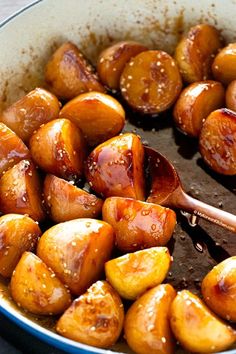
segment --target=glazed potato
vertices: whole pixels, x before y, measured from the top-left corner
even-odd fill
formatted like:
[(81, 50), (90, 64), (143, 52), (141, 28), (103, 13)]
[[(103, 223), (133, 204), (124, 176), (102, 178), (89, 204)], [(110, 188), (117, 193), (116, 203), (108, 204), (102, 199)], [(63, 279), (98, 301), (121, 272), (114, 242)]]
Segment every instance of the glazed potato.
[(101, 213), (102, 209), (103, 201), (92, 194), (90, 194), (83, 190), (62, 179), (52, 175), (47, 175), (44, 182), (44, 196), (45, 206), (49, 215), (50, 215), (51, 219), (57, 223), (67, 221), (78, 218), (94, 218), (98, 217)]
[(115, 343), (119, 337), (123, 326), (124, 316), (124, 312), (123, 305), (118, 295), (112, 287), (105, 281), (97, 281), (88, 289), (86, 293), (77, 298), (61, 317), (58, 322), (56, 328), (57, 332), (63, 336), (82, 343), (97, 347), (105, 348), (109, 347)]
[(113, 230), (110, 225), (102, 221), (86, 218), (88, 219), (77, 219), (58, 224), (47, 230), (42, 236), (38, 243), (37, 254), (56, 274), (63, 283), (67, 285), (73, 294), (78, 295), (82, 294), (93, 282), (97, 280), (101, 274), (105, 263), (110, 257), (114, 241)]
[(236, 332), (229, 326), (216, 317), (198, 297), (187, 290), (183, 290), (178, 293), (172, 304), (170, 314), (170, 321), (172, 330), (176, 338), (186, 350), (197, 353), (214, 353), (225, 350), (233, 344), (236, 338)]
[(80, 130), (68, 119), (56, 119), (40, 127), (33, 135), (30, 140), (30, 149), (32, 157), (36, 164), (46, 172), (51, 173), (63, 178), (70, 180), (77, 180), (83, 173), (83, 165), (85, 154), (85, 145), (83, 137)]
[(77, 47), (72, 42), (66, 42), (58, 48), (49, 60), (46, 66), (45, 73), (45, 79), (52, 91), (58, 97), (65, 100), (71, 99), (82, 93), (90, 91), (95, 91), (104, 92), (105, 90), (101, 83), (99, 81), (97, 75), (94, 71), (93, 68)]
[(228, 86), (226, 92), (225, 101), (226, 99), (226, 107), (231, 110), (236, 111), (236, 80), (233, 80)]
[(102, 212), (104, 221), (108, 222), (113, 227), (115, 234), (115, 242), (117, 247), (123, 252), (134, 251), (145, 248), (149, 248), (155, 246), (164, 246), (170, 239), (175, 227), (176, 221), (176, 216), (174, 211), (156, 204), (139, 201), (128, 198), (110, 197), (104, 203)]
[(91, 153), (86, 161), (85, 170), (86, 177), (92, 189), (97, 193), (104, 197), (115, 196), (121, 196), (144, 200), (145, 196), (144, 177), (144, 149), (141, 142), (140, 137), (131, 133), (127, 133), (113, 138), (96, 147)]
[(144, 51), (149, 50), (146, 47), (139, 43), (134, 41), (121, 41), (107, 48), (100, 53), (98, 60), (97, 67), (97, 71), (100, 78), (103, 84), (111, 89), (115, 90), (119, 90), (120, 77), (125, 66), (127, 62), (128, 62), (134, 57), (140, 53)]
[(125, 319), (125, 323), (124, 327), (125, 337), (131, 349), (138, 354), (173, 354), (174, 352), (175, 342), (170, 329), (169, 320), (169, 313), (171, 304), (176, 295), (174, 288), (168, 284), (161, 284), (148, 291), (132, 304), (127, 313)]
[(236, 322), (236, 255), (225, 260), (217, 265), (207, 274), (203, 280), (201, 288), (204, 300), (209, 307), (218, 315), (224, 318), (224, 319)]
[(106, 278), (119, 294), (122, 297), (130, 300), (134, 300), (148, 289), (156, 286), (162, 283), (166, 276), (171, 264), (171, 258), (167, 247), (154, 247), (128, 254), (108, 261), (105, 265)]
[(120, 79), (120, 86), (123, 97), (132, 108), (143, 113), (156, 114), (164, 111), (171, 107), (180, 93), (182, 86), (182, 82), (179, 70), (174, 59), (170, 55), (163, 51), (154, 50), (150, 50), (140, 53), (135, 57), (125, 66)]
[(200, 152), (206, 164), (216, 172), (226, 175), (236, 175), (236, 113), (230, 110), (226, 109), (220, 109), (212, 112), (207, 118), (200, 133), (199, 148)]
[(201, 131), (202, 125), (209, 114), (213, 111), (224, 106), (225, 94), (224, 89), (221, 83), (214, 81), (208, 80), (210, 81), (204, 81), (193, 83), (187, 87), (183, 90), (175, 105), (173, 114), (175, 123), (178, 128), (183, 132), (188, 135), (194, 137), (198, 137)]
[(231, 43), (221, 50), (216, 56), (212, 65), (212, 69), (213, 75), (216, 80), (221, 82), (226, 85), (227, 85), (232, 81), (236, 79), (236, 43)]
[(60, 117), (67, 118), (80, 128), (84, 137), (90, 146), (95, 146), (107, 140), (120, 133), (124, 126), (125, 120), (125, 111), (119, 102), (112, 97), (103, 93), (95, 92), (89, 92), (78, 96), (66, 104), (62, 109), (60, 113)]
[[(192, 83), (197, 81), (206, 80), (211, 78), (211, 67), (214, 57), (222, 46), (223, 42), (219, 31), (214, 27), (208, 24), (200, 24), (190, 28), (190, 29), (186, 35), (178, 44), (175, 51), (175, 58), (177, 62), (184, 81), (188, 83)], [(219, 82), (220, 81), (215, 77)]]
[(51, 93), (41, 88), (37, 88), (30, 92), (5, 110), (4, 110), (0, 116), (0, 121), (7, 125), (11, 129), (25, 142), (27, 143), (34, 131), (38, 129), (40, 125), (50, 121), (58, 117), (60, 108), (60, 104), (57, 98)]
[(66, 310), (70, 305), (71, 301), (71, 297), (69, 292), (66, 288), (50, 269), (43, 262), (43, 261), (31, 252), (24, 252), (12, 275), (10, 286), (11, 295), (17, 305), (32, 313), (40, 315), (54, 315), (59, 314)]
[(11, 276), (13, 271), (22, 255), (25, 251), (30, 251), (34, 249), (37, 243), (38, 239), (41, 235), (41, 231), (37, 223), (29, 217), (25, 215), (15, 214), (7, 214), (0, 217), (0, 273), (2, 276), (7, 278)]
[(0, 211), (5, 214), (10, 213), (24, 214), (28, 214), (32, 218), (37, 221), (42, 221), (45, 216), (42, 207), (41, 193), (42, 193), (40, 180), (38, 174), (34, 165), (31, 161), (27, 160), (22, 160), (3, 175), (0, 180)]

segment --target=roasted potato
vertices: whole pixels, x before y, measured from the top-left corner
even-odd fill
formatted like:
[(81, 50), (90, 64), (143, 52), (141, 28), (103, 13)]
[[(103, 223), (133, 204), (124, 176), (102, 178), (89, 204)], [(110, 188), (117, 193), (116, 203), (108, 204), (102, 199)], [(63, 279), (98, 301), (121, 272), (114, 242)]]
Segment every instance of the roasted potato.
[(51, 93), (41, 88), (37, 88), (30, 92), (25, 96), (20, 99), (5, 110), (0, 115), (0, 121), (7, 125), (11, 129), (25, 142), (27, 143), (33, 132), (39, 128), (41, 124), (43, 124), (58, 117), (60, 108), (60, 104), (57, 98)]
[(86, 177), (92, 189), (97, 193), (104, 197), (115, 196), (121, 196), (144, 200), (145, 195), (144, 178), (144, 149), (141, 142), (140, 137), (131, 133), (127, 133), (108, 140), (94, 149), (89, 156), (86, 162), (85, 171)]
[(112, 259), (105, 264), (106, 277), (109, 282), (122, 297), (130, 300), (134, 300), (148, 289), (158, 285), (164, 280), (170, 267), (171, 258), (167, 247), (154, 247), (125, 255), (118, 258)]
[(225, 101), (226, 99), (226, 106), (227, 108), (232, 110), (236, 112), (236, 80), (233, 80), (228, 86), (226, 90)]
[(171, 107), (180, 93), (182, 86), (182, 82), (179, 70), (174, 59), (164, 51), (150, 50), (139, 54), (127, 63), (121, 75), (120, 84), (121, 92), (124, 98), (132, 108), (143, 113), (156, 114), (166, 110)]
[(72, 42), (66, 42), (59, 47), (48, 61), (45, 70), (45, 79), (49, 86), (52, 92), (60, 98), (66, 100), (72, 99), (81, 93), (92, 91), (104, 92), (105, 90), (101, 83), (99, 81), (97, 75), (94, 71), (93, 68), (77, 47)]
[(47, 175), (44, 182), (44, 197), (45, 205), (46, 209), (52, 220), (58, 223), (60, 222), (67, 221), (78, 218), (94, 218), (98, 217), (101, 213), (102, 209), (103, 201), (94, 195), (87, 192), (81, 189), (62, 179), (52, 175)]
[(0, 273), (2, 276), (7, 278), (11, 276), (13, 271), (22, 255), (25, 251), (30, 251), (34, 249), (37, 243), (38, 239), (41, 235), (41, 231), (37, 223), (29, 217), (25, 215), (15, 214), (7, 214), (0, 217)]
[(115, 241), (116, 245), (120, 250), (125, 252), (130, 251), (134, 251), (155, 246), (164, 246), (169, 240), (174, 230), (176, 222), (176, 217), (175, 212), (170, 209), (154, 204), (135, 200), (128, 198), (110, 197), (104, 203), (102, 212), (104, 221), (108, 222), (113, 227), (115, 234)]
[(109, 88), (115, 90), (119, 90), (120, 77), (125, 66), (127, 62), (128, 62), (134, 57), (140, 53), (149, 49), (146, 47), (139, 43), (134, 41), (121, 41), (107, 48), (100, 53), (98, 60), (97, 67), (97, 71), (100, 79), (103, 84)]
[(40, 315), (52, 315), (59, 314), (66, 310), (70, 306), (71, 298), (69, 291), (54, 274), (52, 270), (48, 268), (44, 262), (34, 254), (30, 252), (24, 252), (12, 275), (10, 287), (12, 297), (17, 304), (19, 306), (32, 313)]
[(88, 219), (77, 219), (58, 224), (47, 230), (42, 236), (38, 243), (37, 254), (56, 274), (63, 283), (67, 285), (73, 294), (78, 295), (82, 294), (93, 282), (97, 280), (101, 273), (105, 263), (109, 258), (113, 247), (114, 239), (112, 226), (102, 221), (86, 218)]
[(185, 349), (197, 353), (214, 353), (225, 350), (233, 344), (236, 338), (236, 332), (229, 326), (216, 317), (199, 298), (188, 290), (183, 290), (178, 293), (171, 306), (170, 317), (171, 328), (176, 338)]
[(69, 180), (76, 180), (80, 178), (83, 173), (83, 164), (85, 156), (85, 145), (83, 137), (80, 130), (68, 119), (56, 119), (40, 127), (33, 135), (30, 140), (30, 149), (32, 157), (36, 164), (45, 171)]
[(226, 85), (227, 85), (232, 81), (236, 79), (236, 43), (231, 43), (221, 50), (217, 55), (214, 60), (212, 65), (212, 69), (213, 75), (216, 80), (221, 82)]
[(211, 78), (211, 66), (214, 58), (220, 48), (222, 47), (223, 43), (220, 33), (216, 28), (208, 24), (200, 24), (190, 28), (188, 32), (178, 44), (175, 51), (175, 58), (177, 62), (184, 81), (188, 83), (192, 83), (197, 81), (206, 80)]
[(187, 87), (183, 90), (175, 105), (173, 115), (176, 126), (180, 129), (186, 134), (193, 137), (198, 137), (201, 131), (202, 125), (209, 114), (213, 111), (224, 106), (225, 94), (224, 89), (221, 83), (214, 81), (210, 80), (208, 81), (204, 81), (193, 83)]
[(107, 140), (120, 133), (124, 126), (125, 120), (125, 111), (119, 102), (112, 97), (103, 93), (95, 92), (89, 92), (78, 96), (66, 104), (62, 109), (60, 113), (60, 117), (69, 119), (80, 128), (87, 143), (91, 146), (97, 145)]
[(169, 316), (170, 306), (176, 295), (174, 288), (168, 284), (161, 284), (148, 291), (132, 304), (127, 313), (125, 319), (124, 331), (126, 340), (133, 351), (138, 354), (173, 354), (174, 352), (175, 342), (170, 329), (169, 320)]
[(204, 300), (209, 307), (218, 315), (224, 318), (224, 319), (236, 322), (236, 255), (225, 260), (214, 267), (205, 277), (202, 282), (201, 288)]
[(31, 161), (27, 160), (23, 160), (14, 166), (3, 175), (0, 180), (0, 211), (5, 214), (10, 213), (24, 214), (28, 214), (32, 218), (37, 221), (42, 221), (45, 216), (42, 207), (41, 192), (42, 194), (41, 186), (38, 174), (34, 165)]
[(230, 110), (224, 108), (212, 112), (207, 118), (203, 126), (200, 134), (199, 145), (199, 149), (202, 156), (207, 165), (215, 171), (222, 174), (227, 175), (236, 175), (236, 113)]
[(56, 328), (57, 332), (64, 336), (73, 340), (93, 346), (104, 348), (109, 347), (115, 343), (119, 337), (123, 326), (124, 316), (124, 312), (123, 305), (118, 295), (112, 287), (106, 281), (97, 281), (88, 289), (86, 293), (77, 298), (61, 317), (58, 322)]

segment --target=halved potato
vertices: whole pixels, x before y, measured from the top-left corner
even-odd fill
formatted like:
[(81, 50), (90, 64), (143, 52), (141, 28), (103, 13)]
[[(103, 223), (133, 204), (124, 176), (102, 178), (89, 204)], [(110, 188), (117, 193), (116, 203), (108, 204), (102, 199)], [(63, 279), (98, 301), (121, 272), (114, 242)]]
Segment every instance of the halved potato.
[(226, 90), (226, 94), (225, 98), (226, 102), (226, 106), (227, 108), (236, 112), (236, 80), (233, 80), (228, 86)]
[(212, 69), (213, 75), (216, 80), (221, 82), (226, 85), (227, 85), (232, 81), (236, 79), (236, 43), (230, 43), (217, 54), (212, 65)]

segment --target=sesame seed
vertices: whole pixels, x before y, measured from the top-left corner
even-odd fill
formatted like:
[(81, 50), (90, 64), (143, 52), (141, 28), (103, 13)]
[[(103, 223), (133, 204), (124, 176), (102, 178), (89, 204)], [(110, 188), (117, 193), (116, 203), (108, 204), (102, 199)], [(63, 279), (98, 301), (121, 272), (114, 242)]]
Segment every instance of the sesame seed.
[(162, 337), (161, 340), (163, 343), (166, 343), (166, 338), (164, 337)]

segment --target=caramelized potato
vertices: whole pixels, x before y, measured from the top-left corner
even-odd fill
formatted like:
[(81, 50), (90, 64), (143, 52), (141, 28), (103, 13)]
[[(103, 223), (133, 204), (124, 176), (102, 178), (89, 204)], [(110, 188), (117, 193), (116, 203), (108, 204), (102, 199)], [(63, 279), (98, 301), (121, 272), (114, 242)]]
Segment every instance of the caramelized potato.
[(90, 185), (94, 191), (104, 197), (115, 196), (121, 196), (144, 200), (145, 195), (144, 180), (144, 149), (141, 142), (140, 137), (131, 133), (127, 133), (113, 138), (96, 147), (89, 156), (86, 163), (85, 170), (86, 177)]
[(172, 330), (176, 338), (185, 349), (192, 352), (201, 353), (214, 353), (225, 350), (233, 344), (236, 338), (236, 334), (231, 327), (227, 325), (215, 316), (198, 297), (187, 290), (183, 290), (178, 293), (172, 304), (170, 314), (170, 321)]
[(215, 79), (221, 82), (226, 85), (227, 85), (232, 81), (236, 79), (236, 43), (231, 43), (221, 50), (216, 56), (212, 65), (212, 71)]
[(131, 349), (138, 354), (173, 354), (175, 343), (170, 329), (169, 320), (169, 313), (171, 304), (176, 295), (174, 288), (168, 284), (161, 284), (150, 290), (133, 303), (126, 314), (124, 327), (125, 337)]
[(172, 106), (181, 91), (182, 85), (181, 77), (177, 66), (174, 59), (164, 51), (150, 50), (139, 54), (130, 61), (125, 67), (121, 75), (120, 84), (121, 92), (124, 98), (132, 108), (143, 113), (156, 114), (166, 110)]
[(211, 113), (206, 120), (201, 131), (200, 135), (199, 146), (200, 152), (205, 162), (215, 171), (222, 174), (227, 175), (232, 175), (236, 174), (236, 113), (230, 110), (226, 109), (220, 109)]
[(25, 215), (13, 214), (6, 214), (0, 218), (0, 274), (4, 277), (10, 277), (18, 262), (24, 252), (27, 251), (33, 250), (37, 243), (38, 239), (41, 235), (41, 231), (37, 223), (29, 217)]
[(95, 91), (104, 92), (104, 88), (98, 79), (97, 74), (95, 74), (93, 68), (77, 47), (73, 43), (67, 42), (60, 46), (55, 52), (49, 60), (46, 66), (45, 73), (45, 81), (49, 84), (50, 88), (56, 95), (62, 99), (69, 100), (84, 92)]
[(194, 83), (185, 88), (182, 92), (175, 105), (174, 110), (174, 119), (176, 126), (189, 136), (198, 137), (201, 131), (202, 125), (209, 114), (213, 111), (224, 106), (224, 97), (225, 95), (223, 86), (219, 82), (208, 80), (210, 81), (203, 81)]
[(236, 322), (236, 256), (227, 259), (217, 265), (207, 274), (203, 280), (202, 285), (202, 292), (204, 300), (209, 307), (218, 315), (226, 319), (231, 321)]
[(100, 78), (103, 84), (112, 89), (119, 90), (120, 77), (125, 66), (127, 62), (128, 62), (134, 57), (138, 54), (144, 51), (149, 50), (146, 47), (139, 43), (134, 41), (121, 41), (107, 48), (100, 53), (98, 60), (97, 67), (97, 71)]
[(42, 221), (44, 218), (44, 212), (42, 208), (41, 193), (41, 186), (38, 174), (33, 163), (28, 160), (22, 160), (3, 175), (0, 180), (0, 211), (5, 214), (7, 213), (28, 214), (32, 218), (37, 221)]
[(83, 190), (62, 179), (52, 175), (47, 175), (44, 182), (44, 195), (45, 205), (50, 216), (52, 220), (57, 223), (74, 219), (79, 218), (94, 218), (98, 217), (101, 213), (102, 209), (103, 201), (92, 194), (90, 194)]
[(57, 332), (66, 337), (79, 342), (93, 346), (104, 348), (109, 347), (115, 343), (119, 337), (123, 326), (124, 316), (124, 312), (123, 305), (118, 295), (112, 287), (106, 281), (97, 281), (88, 289), (86, 293), (77, 298), (61, 317), (58, 322), (56, 328)]
[(115, 241), (116, 245), (120, 250), (125, 252), (130, 251), (135, 251), (143, 248), (147, 248), (155, 246), (164, 246), (170, 239), (175, 227), (176, 221), (176, 217), (175, 212), (170, 209), (154, 204), (135, 200), (127, 198), (112, 197), (107, 199), (104, 203), (102, 212), (104, 221), (108, 222), (113, 227), (115, 234)]
[(40, 315), (51, 315), (60, 314), (68, 308), (71, 302), (71, 297), (69, 292), (61, 282), (49, 268), (43, 262), (43, 261), (31, 252), (24, 252), (11, 278), (10, 288), (12, 297), (17, 304), (19, 306), (32, 313)]
[(63, 283), (67, 285), (73, 294), (78, 295), (82, 294), (92, 283), (98, 279), (103, 269), (105, 262), (109, 259), (113, 246), (114, 237), (112, 227), (108, 224), (102, 221), (86, 218), (88, 219), (77, 219), (58, 224), (52, 227), (44, 233), (38, 243), (37, 254), (56, 274)]
[(185, 82), (190, 83), (198, 81), (205, 80), (211, 78), (211, 67), (214, 57), (219, 49), (222, 47), (223, 42), (220, 36), (220, 32), (214, 27), (208, 24), (200, 24), (190, 28), (190, 29), (186, 35), (178, 44), (175, 51), (175, 58), (178, 64), (180, 71)]
[(81, 129), (84, 137), (90, 146), (95, 146), (107, 140), (120, 133), (124, 126), (125, 120), (125, 111), (119, 102), (111, 96), (97, 92), (91, 92), (82, 94), (72, 100), (65, 105), (60, 112), (60, 117), (68, 118)]
[(34, 131), (38, 129), (40, 125), (52, 120), (58, 117), (60, 108), (60, 104), (57, 98), (51, 93), (41, 88), (37, 88), (30, 92), (5, 110), (4, 110), (0, 116), (0, 121), (7, 125), (11, 129), (25, 142), (28, 142), (30, 138)]
[(33, 135), (30, 140), (30, 150), (33, 159), (40, 168), (47, 172), (69, 180), (77, 180), (83, 174), (83, 163), (85, 155), (85, 147), (84, 140), (79, 129), (70, 120), (64, 119), (56, 119), (40, 127)]
[(106, 277), (109, 282), (124, 299), (134, 300), (148, 289), (158, 285), (164, 280), (170, 267), (171, 258), (167, 247), (154, 247), (128, 254), (111, 260), (106, 263), (105, 266)]
[(229, 85), (227, 88), (226, 93), (225, 99), (226, 101), (226, 107), (231, 110), (236, 111), (236, 80), (233, 80)]

